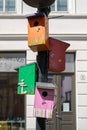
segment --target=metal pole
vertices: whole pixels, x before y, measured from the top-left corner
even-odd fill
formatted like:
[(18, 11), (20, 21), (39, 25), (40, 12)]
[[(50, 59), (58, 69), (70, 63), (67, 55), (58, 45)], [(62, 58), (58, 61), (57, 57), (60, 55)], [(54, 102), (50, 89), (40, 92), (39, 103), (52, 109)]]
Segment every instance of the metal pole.
[[(40, 51), (42, 52), (38, 52), (37, 59), (37, 63), (39, 70), (39, 77), (38, 81), (43, 82), (47, 82), (48, 80), (48, 51)], [(37, 121), (36, 130), (46, 130), (46, 118), (37, 118)], [(40, 13), (44, 13), (48, 18), (48, 14), (50, 13), (50, 7), (45, 7), (47, 8), (44, 8), (40, 9), (42, 8), (38, 9), (39, 14)]]

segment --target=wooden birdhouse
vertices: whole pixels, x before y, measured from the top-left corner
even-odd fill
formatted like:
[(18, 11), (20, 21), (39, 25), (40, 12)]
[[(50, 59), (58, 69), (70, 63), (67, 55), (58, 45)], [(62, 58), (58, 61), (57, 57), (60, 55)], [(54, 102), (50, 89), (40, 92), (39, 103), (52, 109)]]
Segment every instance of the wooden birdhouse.
[(55, 86), (51, 83), (49, 83), (37, 82), (36, 85), (35, 97), (34, 106), (34, 116), (37, 117), (48, 118), (52, 118), (52, 114), (54, 105), (54, 98)]
[(64, 42), (50, 37), (49, 40), (49, 44), (50, 42), (49, 47), (49, 56), (48, 60), (49, 58), (48, 63), (48, 71), (51, 72), (59, 72), (64, 71), (65, 67), (65, 53), (66, 49), (71, 45), (69, 44)]
[(25, 65), (27, 66), (23, 66), (18, 69), (18, 84), (17, 93), (20, 94), (29, 94), (33, 95), (35, 92), (36, 83), (37, 75), (37, 67), (36, 63), (32, 63), (30, 64)]
[(48, 50), (48, 44), (49, 46), (48, 39), (48, 18), (44, 15), (46, 14), (41, 13), (38, 13), (34, 14), (30, 16), (28, 16), (28, 45), (31, 49), (31, 50), (35, 52), (36, 51), (41, 51)]

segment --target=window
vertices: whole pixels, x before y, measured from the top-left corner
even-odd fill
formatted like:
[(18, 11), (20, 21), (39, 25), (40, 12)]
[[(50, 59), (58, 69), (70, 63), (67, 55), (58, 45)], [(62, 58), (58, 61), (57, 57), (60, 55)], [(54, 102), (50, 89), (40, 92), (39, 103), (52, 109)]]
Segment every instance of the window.
[(0, 53), (0, 130), (25, 130), (25, 105), (24, 107), (25, 103), (25, 97), (26, 96), (22, 95), (17, 94), (18, 78), (18, 73), (16, 69), (20, 67), (21, 66), (25, 65), (25, 59), (26, 55), (25, 52), (4, 52)]
[(62, 82), (61, 87), (61, 109), (63, 112), (67, 112), (71, 111), (71, 107), (72, 93), (72, 76), (70, 75), (61, 75), (61, 84)]
[(16, 0), (0, 0), (0, 12), (15, 12), (16, 10)]
[(56, 0), (55, 3), (54, 2), (51, 6), (51, 11), (68, 11), (68, 5), (67, 0)]
[(25, 124), (25, 120), (24, 105), (25, 104), (24, 101), (24, 95), (18, 95), (17, 92), (17, 81), (18, 83), (17, 79), (18, 75), (19, 74), (12, 72), (7, 73), (9, 72), (2, 73), (4, 72), (0, 72), (0, 130), (14, 130), (12, 129), (16, 130), (20, 129), (24, 130)]

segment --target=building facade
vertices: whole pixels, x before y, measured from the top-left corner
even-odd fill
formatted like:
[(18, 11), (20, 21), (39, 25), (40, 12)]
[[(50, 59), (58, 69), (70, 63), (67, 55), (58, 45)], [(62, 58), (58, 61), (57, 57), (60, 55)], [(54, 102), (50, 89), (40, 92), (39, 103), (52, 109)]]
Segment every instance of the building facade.
[[(56, 130), (64, 130), (68, 129), (81, 130), (86, 130), (87, 128), (87, 71), (87, 6), (86, 8), (87, 0), (57, 0), (51, 7), (51, 12), (49, 15), (49, 36), (60, 40), (70, 44), (70, 46), (67, 50), (66, 55), (66, 68), (64, 72), (56, 74), (49, 74), (49, 79), (51, 83), (54, 79), (56, 84), (60, 87), (57, 88), (58, 92), (57, 95), (56, 112), (58, 112), (62, 119), (62, 120), (59, 119), (57, 113), (52, 121), (57, 123), (50, 124), (48, 119), (46, 122), (46, 128), (51, 130), (51, 126)], [(40, 129), (40, 127), (37, 122), (35, 117), (33, 115), (34, 95), (18, 96), (17, 93), (17, 72), (18, 71), (14, 70), (20, 66), (28, 64), (36, 61), (36, 57), (37, 53), (36, 52), (32, 52), (28, 46), (27, 41), (27, 20), (26, 16), (33, 13), (37, 11), (36, 8), (33, 8), (27, 5), (21, 0), (0, 0), (0, 87), (0, 114), (1, 112), (0, 122), (7, 121), (6, 126), (13, 128), (17, 128), (29, 130), (33, 130)], [(62, 106), (60, 101), (63, 97)], [(56, 122), (55, 120), (56, 117)]]

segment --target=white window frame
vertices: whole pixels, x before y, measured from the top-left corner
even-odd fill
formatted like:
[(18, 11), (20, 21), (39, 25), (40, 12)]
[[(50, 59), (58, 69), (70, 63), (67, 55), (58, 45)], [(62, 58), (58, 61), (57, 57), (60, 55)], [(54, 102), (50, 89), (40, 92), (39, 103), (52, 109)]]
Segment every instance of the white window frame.
[(5, 11), (5, 0), (3, 0), (4, 4), (3, 5), (3, 11), (0, 11), (0, 14), (22, 14), (23, 12), (23, 0), (15, 0), (15, 11)]
[(63, 10), (59, 11), (57, 8), (57, 3), (58, 5), (57, 0), (55, 0), (55, 1), (54, 5), (55, 3), (54, 7), (55, 5), (55, 10), (51, 12), (68, 12), (68, 0), (67, 1), (67, 10), (65, 11), (61, 11)]
[(15, 0), (15, 10), (13, 11), (6, 11), (5, 6), (5, 0), (3, 0), (3, 11), (0, 11), (0, 13), (16, 13), (16, 10), (17, 6), (16, 8), (17, 2), (17, 0)]
[(75, 0), (67, 0), (67, 11), (58, 11), (57, 8), (57, 0), (55, 0), (55, 11), (52, 11), (51, 9), (51, 14), (56, 13), (62, 13), (66, 14), (75, 13)]

